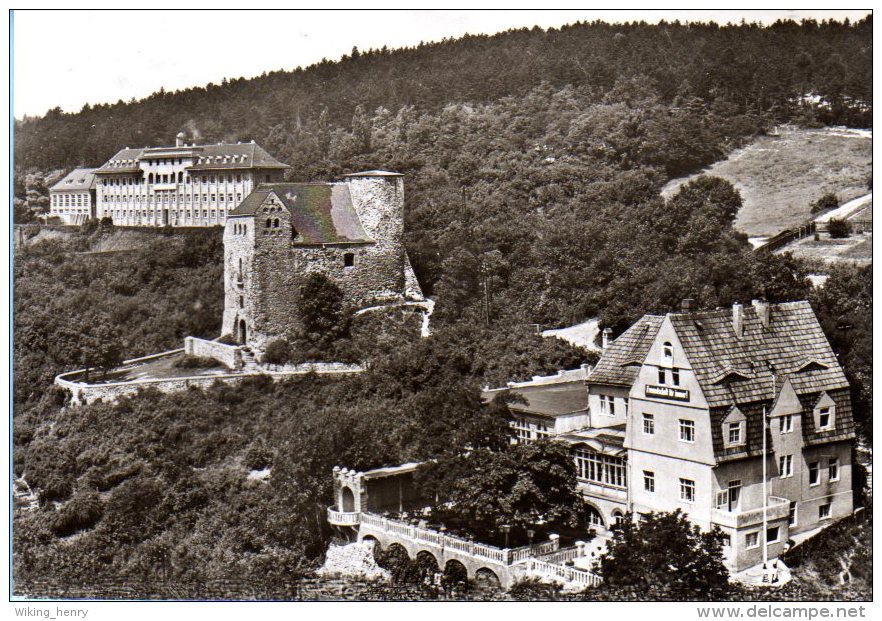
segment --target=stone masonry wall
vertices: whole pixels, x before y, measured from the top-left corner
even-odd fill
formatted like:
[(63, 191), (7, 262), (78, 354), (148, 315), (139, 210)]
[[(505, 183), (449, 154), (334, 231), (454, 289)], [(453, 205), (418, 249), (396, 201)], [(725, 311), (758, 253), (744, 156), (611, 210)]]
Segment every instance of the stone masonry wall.
[[(244, 319), (249, 330), (253, 329), (253, 298), (251, 292), (253, 285), (252, 268), (254, 252), (255, 220), (250, 217), (234, 217), (227, 220), (224, 232), (224, 283), (225, 299), (222, 329), (222, 334), (238, 337), (239, 320)], [(240, 285), (238, 277), (240, 273), (239, 265), (241, 259), (241, 272), (242, 280)], [(244, 229), (244, 233), (233, 233), (238, 228)], [(240, 296), (244, 307), (240, 308)]]
[(113, 402), (120, 397), (135, 395), (139, 390), (154, 389), (164, 393), (171, 393), (183, 391), (193, 387), (206, 388), (218, 381), (228, 384), (237, 384), (247, 378), (262, 375), (267, 375), (275, 380), (283, 379), (289, 376), (311, 373), (334, 375), (344, 375), (363, 372), (363, 366), (338, 363), (309, 363), (307, 364), (286, 366), (283, 370), (264, 373), (235, 373), (184, 377), (169, 379), (143, 379), (125, 382), (114, 382), (102, 384), (89, 384), (66, 378), (72, 376), (76, 378), (80, 372), (68, 373), (55, 378), (55, 384), (70, 391), (72, 396), (71, 404), (75, 405), (92, 403), (98, 400)]
[(230, 369), (236, 369), (241, 368), (242, 364), (241, 352), (238, 347), (189, 336), (185, 338), (185, 353), (189, 355), (212, 358), (220, 362)]
[[(259, 352), (273, 339), (293, 336), (299, 330), (297, 305), (300, 289), (308, 274), (322, 273), (340, 287), (349, 303), (356, 308), (378, 303), (403, 300), (405, 296), (422, 297), (415, 277), (408, 278), (408, 264), (403, 243), (403, 179), (399, 176), (379, 177), (350, 177), (347, 182), (354, 205), (364, 228), (373, 243), (340, 243), (317, 246), (299, 246), (292, 243), (290, 215), (285, 208), (272, 213), (272, 219), (280, 219), (280, 226), (267, 229), (263, 224), (264, 218), (229, 218), (225, 231), (225, 302), (223, 333), (240, 336), (239, 323), (243, 318), (247, 325), (247, 343)], [(348, 253), (354, 254), (354, 266), (344, 267), (344, 257)], [(235, 225), (247, 227), (246, 234), (235, 234)], [(242, 284), (238, 283), (239, 259), (242, 263)]]

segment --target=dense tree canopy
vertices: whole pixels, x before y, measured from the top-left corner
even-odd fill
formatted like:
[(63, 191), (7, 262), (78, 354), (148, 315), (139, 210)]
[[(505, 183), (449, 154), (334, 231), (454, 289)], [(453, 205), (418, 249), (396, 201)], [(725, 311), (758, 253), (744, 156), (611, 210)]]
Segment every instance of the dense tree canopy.
[(680, 509), (670, 513), (648, 513), (636, 522), (630, 514), (613, 530), (613, 536), (596, 565), (607, 587), (637, 588), (657, 592), (671, 591), (682, 599), (713, 599), (714, 593), (728, 589), (728, 572), (723, 564), (722, 537), (718, 531), (703, 532)]

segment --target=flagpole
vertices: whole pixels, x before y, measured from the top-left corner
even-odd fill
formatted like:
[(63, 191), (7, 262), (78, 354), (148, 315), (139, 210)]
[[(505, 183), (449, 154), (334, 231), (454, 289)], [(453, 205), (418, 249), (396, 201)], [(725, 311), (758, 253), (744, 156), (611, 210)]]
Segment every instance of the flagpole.
[(767, 508), (768, 504), (767, 481), (767, 409), (765, 405), (763, 407), (763, 423), (762, 427), (763, 445), (763, 532), (762, 536), (763, 546), (763, 569), (767, 570), (768, 554), (767, 546), (768, 524)]

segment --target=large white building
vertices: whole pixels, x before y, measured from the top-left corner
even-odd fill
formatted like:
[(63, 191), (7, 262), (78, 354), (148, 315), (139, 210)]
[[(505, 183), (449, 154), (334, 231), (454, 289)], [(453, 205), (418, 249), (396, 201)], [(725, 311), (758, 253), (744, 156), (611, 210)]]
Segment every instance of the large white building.
[(224, 225), (228, 216), (258, 184), (281, 181), (284, 170), (290, 167), (279, 162), (253, 141), (246, 143), (205, 145), (185, 144), (184, 133), (178, 133), (175, 146), (134, 149), (126, 147), (95, 171), (96, 179), (96, 218), (110, 217), (117, 226), (205, 226)]
[(78, 168), (73, 170), (50, 189), (50, 218), (58, 218), (62, 223), (71, 225), (80, 224), (96, 216), (96, 179), (95, 170), (90, 168)]

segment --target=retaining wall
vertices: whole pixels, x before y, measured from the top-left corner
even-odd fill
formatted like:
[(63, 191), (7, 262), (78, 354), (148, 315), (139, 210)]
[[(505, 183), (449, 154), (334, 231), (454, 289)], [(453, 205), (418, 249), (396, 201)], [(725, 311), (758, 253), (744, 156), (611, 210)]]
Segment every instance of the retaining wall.
[(185, 353), (189, 355), (212, 358), (220, 362), (230, 369), (240, 369), (243, 365), (241, 351), (238, 346), (187, 336), (185, 339)]
[[(54, 384), (70, 391), (72, 396), (71, 404), (76, 405), (92, 403), (100, 399), (112, 402), (120, 397), (135, 395), (139, 390), (151, 388), (167, 393), (183, 391), (193, 387), (205, 388), (217, 381), (229, 384), (236, 384), (250, 377), (266, 375), (275, 381), (286, 377), (311, 373), (335, 375), (343, 375), (363, 372), (364, 368), (360, 365), (339, 363), (310, 363), (287, 367), (280, 371), (270, 369), (252, 372), (236, 372), (158, 379), (141, 379), (121, 382), (89, 383), (78, 381), (85, 376), (85, 370), (79, 370), (59, 375), (55, 379)], [(183, 353), (184, 349), (179, 349), (141, 358), (124, 361), (125, 365), (135, 364), (167, 356)]]

